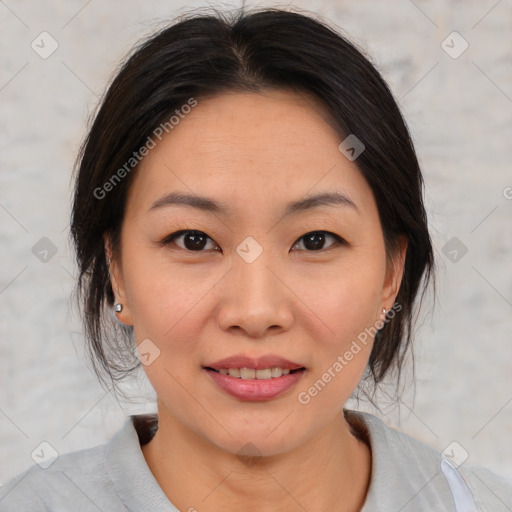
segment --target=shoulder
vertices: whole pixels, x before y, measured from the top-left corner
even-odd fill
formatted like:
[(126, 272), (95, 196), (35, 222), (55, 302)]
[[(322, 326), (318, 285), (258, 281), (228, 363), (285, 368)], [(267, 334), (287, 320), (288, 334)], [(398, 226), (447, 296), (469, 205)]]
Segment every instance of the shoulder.
[(68, 511), (71, 503), (76, 510), (84, 511), (95, 510), (124, 511), (116, 497), (105, 464), (105, 455), (108, 445), (99, 446), (62, 455), (53, 460), (49, 460), (39, 465), (35, 465), (8, 482), (0, 488), (0, 512), (10, 512), (28, 510), (32, 512), (45, 511)]
[(464, 455), (457, 451), (457, 444), (442, 453), (410, 436), (389, 427), (380, 419), (368, 413), (349, 411), (350, 418), (365, 429), (372, 452), (372, 470), (371, 481), (367, 499), (367, 507), (362, 512), (397, 508), (403, 511), (429, 509), (472, 512), (489, 511), (495, 512), (512, 510), (512, 482), (498, 476), (485, 468), (469, 466), (464, 462)]
[(490, 511), (494, 512), (512, 510), (512, 481), (501, 477), (484, 467), (461, 466), (459, 469), (460, 474), (467, 484), (471, 491), (477, 506), (477, 510)]
[(122, 428), (104, 445), (59, 456), (52, 461), (48, 460), (32, 467), (0, 488), (0, 512), (16, 512), (29, 510), (33, 512), (68, 512), (73, 509), (85, 512), (103, 510), (111, 512), (126, 512), (126, 510), (156, 510), (156, 505), (161, 506), (157, 510), (175, 511), (159, 487), (144, 459), (141, 446), (151, 438), (156, 429), (156, 418), (151, 415), (147, 416), (141, 415), (127, 418)]
[(106, 446), (100, 446), (63, 455), (52, 461), (47, 461), (43, 464), (33, 466), (23, 473), (14, 478), (0, 489), (0, 512), (7, 512), (24, 510), (39, 511), (56, 511), (67, 510), (66, 505), (73, 503), (77, 510), (90, 510), (95, 498), (100, 495), (105, 495), (105, 486), (109, 486), (104, 463), (104, 454)]

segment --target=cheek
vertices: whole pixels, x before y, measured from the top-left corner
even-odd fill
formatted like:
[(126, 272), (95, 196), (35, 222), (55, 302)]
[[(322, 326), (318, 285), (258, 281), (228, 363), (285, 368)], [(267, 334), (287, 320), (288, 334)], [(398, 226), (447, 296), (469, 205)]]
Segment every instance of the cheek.
[(152, 250), (138, 247), (131, 251), (126, 252), (133, 256), (126, 259), (126, 263), (123, 267), (126, 291), (131, 311), (135, 334), (137, 340), (148, 337), (162, 340), (169, 337), (192, 336), (194, 332), (182, 332), (185, 327), (191, 328), (196, 332), (200, 332), (200, 326), (196, 320), (198, 308), (202, 297), (206, 297), (209, 290), (215, 285), (215, 280), (211, 273), (206, 267), (200, 268), (200, 265), (187, 265), (173, 266), (164, 258), (160, 257), (156, 258)]
[(212, 287), (212, 283), (203, 279), (192, 267), (178, 271), (157, 263), (149, 257), (133, 258), (125, 274), (130, 276), (126, 283), (126, 288), (133, 322), (135, 339), (138, 344), (147, 339), (151, 340), (158, 348), (158, 356), (151, 364), (145, 365), (144, 370), (158, 396), (173, 396), (174, 406), (186, 410), (190, 406), (189, 397), (180, 384), (187, 381), (186, 389), (195, 396), (200, 390), (195, 388), (194, 376), (199, 369), (200, 351), (199, 339), (207, 316), (206, 312), (208, 292)]
[(366, 368), (373, 344), (373, 340), (377, 318), (375, 313), (378, 309), (380, 298), (378, 282), (380, 276), (376, 273), (367, 275), (363, 280), (360, 273), (355, 272), (325, 282), (321, 291), (317, 290), (314, 296), (310, 294), (310, 300), (319, 316), (312, 321), (310, 333), (315, 345), (314, 355), (311, 374), (298, 391), (298, 402), (308, 409), (313, 416), (324, 417), (329, 410), (332, 416), (345, 404), (358, 384)]
[(304, 293), (309, 290), (306, 300), (315, 314), (310, 323), (311, 338), (315, 340), (315, 354), (311, 374), (300, 391), (299, 401), (303, 404), (309, 403), (314, 411), (336, 410), (344, 404), (358, 384), (365, 369), (372, 349), (382, 290), (385, 274), (385, 255), (377, 250), (355, 253), (345, 259), (343, 263), (327, 275), (311, 277), (309, 282), (302, 289)]
[(310, 278), (307, 283), (303, 280), (302, 292), (308, 304), (325, 326), (325, 332), (330, 334), (323, 339), (339, 349), (356, 337), (367, 328), (374, 325), (378, 318), (379, 309), (385, 272), (385, 265), (377, 261), (368, 261), (375, 259), (357, 255), (348, 259), (337, 268), (325, 275)]

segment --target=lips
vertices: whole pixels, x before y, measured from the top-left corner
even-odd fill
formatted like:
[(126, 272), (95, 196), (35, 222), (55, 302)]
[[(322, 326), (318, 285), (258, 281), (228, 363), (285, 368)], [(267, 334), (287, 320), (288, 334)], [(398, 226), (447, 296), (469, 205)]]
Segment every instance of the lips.
[(279, 396), (293, 388), (305, 372), (306, 368), (300, 364), (275, 355), (267, 355), (257, 358), (252, 358), (242, 355), (236, 355), (203, 366), (215, 384), (225, 393), (242, 401), (263, 401), (270, 400)]

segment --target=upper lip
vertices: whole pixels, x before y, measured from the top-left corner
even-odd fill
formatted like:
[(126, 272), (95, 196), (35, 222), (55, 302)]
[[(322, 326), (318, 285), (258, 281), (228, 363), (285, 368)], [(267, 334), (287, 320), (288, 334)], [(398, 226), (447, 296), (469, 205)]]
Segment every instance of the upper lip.
[(249, 357), (242, 354), (232, 356), (204, 365), (205, 368), (211, 368), (217, 370), (221, 369), (238, 368), (262, 369), (278, 367), (279, 368), (292, 370), (302, 368), (305, 366), (276, 355), (271, 354), (255, 357)]

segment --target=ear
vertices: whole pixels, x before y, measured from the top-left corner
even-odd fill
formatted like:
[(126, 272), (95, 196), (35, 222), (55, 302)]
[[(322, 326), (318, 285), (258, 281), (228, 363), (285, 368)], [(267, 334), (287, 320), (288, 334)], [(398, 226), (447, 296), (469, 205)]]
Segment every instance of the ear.
[(395, 251), (388, 260), (387, 267), (386, 276), (383, 289), (381, 303), (382, 307), (389, 311), (392, 307), (398, 294), (402, 280), (403, 275), (408, 244), (406, 237), (400, 237)]
[(122, 304), (122, 310), (118, 312), (113, 311), (117, 319), (123, 324), (131, 326), (133, 325), (132, 317), (126, 292), (123, 276), (122, 267), (120, 259), (120, 255), (113, 250), (111, 238), (108, 234), (104, 234), (104, 243), (106, 259), (111, 283), (114, 295), (114, 302)]

